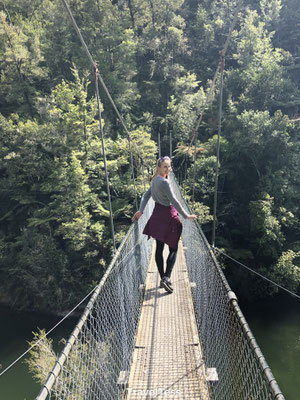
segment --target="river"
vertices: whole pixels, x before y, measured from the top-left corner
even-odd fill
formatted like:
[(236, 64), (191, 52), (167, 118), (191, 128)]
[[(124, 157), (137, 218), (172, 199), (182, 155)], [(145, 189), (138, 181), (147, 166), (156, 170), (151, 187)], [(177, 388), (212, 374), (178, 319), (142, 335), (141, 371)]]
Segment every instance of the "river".
[(287, 294), (283, 294), (274, 298), (259, 301), (257, 304), (245, 307), (241, 306), (243, 312), (252, 332), (266, 359), (286, 399), (287, 400), (300, 400), (300, 299), (294, 298)]
[[(27, 341), (32, 341), (33, 337), (32, 332), (37, 332), (38, 328), (48, 330), (58, 322), (62, 318), (32, 313), (20, 313), (12, 312), (8, 309), (4, 307), (0, 307), (0, 364), (3, 370), (24, 352), (28, 349)], [(40, 390), (40, 384), (35, 383), (28, 371), (28, 366), (24, 363), (24, 359), (22, 359), (3, 375), (0, 378), (0, 400), (31, 400), (35, 399)], [(53, 346), (57, 352), (63, 347), (59, 342), (61, 338), (68, 338), (76, 323), (76, 319), (67, 319), (49, 335), (53, 340)]]
[[(241, 306), (243, 312), (258, 343), (261, 348), (284, 395), (287, 400), (299, 400), (300, 395), (300, 300), (288, 296), (281, 296), (267, 301), (261, 301), (257, 304), (245, 307)], [(27, 349), (27, 341), (32, 339), (31, 331), (37, 331), (37, 327), (48, 330), (59, 320), (57, 318), (36, 314), (24, 314), (12, 313), (7, 309), (0, 306), (0, 363), (3, 369)], [(26, 365), (22, 360), (10, 369), (7, 373), (0, 377), (0, 400), (34, 400), (40, 389), (40, 385), (33, 382)], [(58, 341), (63, 337), (67, 339), (77, 321), (72, 319), (66, 321), (53, 332), (52, 336), (56, 349), (58, 350)]]

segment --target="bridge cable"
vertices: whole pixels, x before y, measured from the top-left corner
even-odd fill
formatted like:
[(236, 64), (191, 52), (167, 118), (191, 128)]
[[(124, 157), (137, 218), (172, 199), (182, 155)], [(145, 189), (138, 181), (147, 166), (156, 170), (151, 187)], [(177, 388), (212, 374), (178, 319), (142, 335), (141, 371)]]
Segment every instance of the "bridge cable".
[(226, 257), (243, 267), (255, 274), (259, 276), (267, 281), (272, 284), (287, 292), (291, 295), (295, 297), (300, 299), (300, 296), (293, 292), (270, 279), (265, 276), (254, 270), (242, 263), (225, 253), (216, 247), (211, 248), (216, 251)]
[[(45, 333), (44, 337), (39, 339), (32, 345), (23, 353), (8, 366), (2, 371), (0, 373), (0, 377), (3, 375), (19, 361), (26, 355), (44, 339), (42, 338), (46, 337), (52, 332), (76, 310), (80, 305), (92, 295), (101, 284), (101, 282), (93, 288), (79, 303), (75, 306), (59, 321), (50, 329)], [(130, 256), (135, 252), (137, 247), (141, 245), (142, 241), (142, 239), (138, 240), (135, 245), (129, 249), (125, 255), (123, 255), (122, 262), (124, 262), (128, 256)], [(115, 254), (115, 258), (116, 256), (118, 254)]]
[[(94, 69), (98, 71), (97, 78), (100, 82), (104, 90), (120, 121), (127, 135), (127, 138), (129, 143), (130, 157), (132, 173), (133, 183), (135, 195), (135, 199), (136, 209), (138, 209), (137, 193), (135, 179), (134, 168), (132, 148), (132, 138), (130, 133), (126, 126), (124, 121), (116, 105), (107, 88), (99, 71), (98, 64), (94, 60), (83, 37), (74, 17), (71, 10), (66, 1), (67, 0), (62, 0), (63, 3), (67, 11), (73, 25), (85, 50), (88, 57)], [(140, 156), (141, 159), (141, 155)]]
[(104, 165), (107, 190), (109, 205), (110, 214), (111, 230), (112, 234), (113, 244), (114, 254), (116, 251), (116, 246), (114, 230), (113, 216), (112, 205), (108, 175), (105, 146), (104, 141), (104, 136), (102, 120), (101, 115), (101, 109), (99, 92), (98, 79), (98, 74), (99, 72), (97, 66), (95, 69), (95, 83), (96, 91), (97, 103), (99, 119), (99, 126), (101, 135), (101, 139), (103, 156)]
[[(56, 324), (48, 331), (46, 332), (45, 337), (46, 337), (55, 329), (66, 319), (84, 302), (87, 298), (91, 296), (98, 286), (97, 284), (71, 311), (70, 311)], [(19, 361), (35, 347), (44, 339), (42, 338), (36, 342), (32, 345), (22, 354), (14, 361), (7, 367), (2, 371), (0, 373), (0, 377), (5, 373)]]
[[(215, 244), (216, 223), (217, 217), (216, 218), (217, 207), (218, 182), (219, 172), (220, 147), (221, 128), (222, 120), (223, 93), (223, 82), (225, 62), (225, 57), (223, 52), (220, 57), (220, 65), (221, 71), (220, 82), (219, 107), (218, 126), (217, 149), (216, 163), (215, 170), (215, 181), (214, 196), (213, 219), (212, 241), (212, 245), (214, 248)], [(195, 180), (195, 172), (196, 168), (195, 167), (196, 163), (194, 163), (194, 169), (193, 192), (193, 201), (194, 203)], [(196, 150), (194, 154), (196, 158)], [(196, 148), (196, 141), (195, 146)]]

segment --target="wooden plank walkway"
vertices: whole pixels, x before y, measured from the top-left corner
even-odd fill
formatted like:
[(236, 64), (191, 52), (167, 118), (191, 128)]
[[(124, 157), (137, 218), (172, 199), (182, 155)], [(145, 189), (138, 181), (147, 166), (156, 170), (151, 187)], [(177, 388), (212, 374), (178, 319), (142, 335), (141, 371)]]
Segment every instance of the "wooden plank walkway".
[[(171, 294), (167, 293), (164, 288), (159, 288), (160, 281), (155, 262), (155, 243), (153, 250), (146, 281), (145, 296), (141, 313), (132, 364), (130, 372), (126, 399), (130, 400), (155, 399), (175, 399), (204, 400), (209, 399), (209, 392), (206, 380), (205, 370), (193, 308), (190, 285), (187, 272), (182, 242), (180, 241), (176, 263), (174, 267), (171, 279), (175, 291)], [(168, 254), (168, 246), (165, 246), (164, 257), (165, 261)]]

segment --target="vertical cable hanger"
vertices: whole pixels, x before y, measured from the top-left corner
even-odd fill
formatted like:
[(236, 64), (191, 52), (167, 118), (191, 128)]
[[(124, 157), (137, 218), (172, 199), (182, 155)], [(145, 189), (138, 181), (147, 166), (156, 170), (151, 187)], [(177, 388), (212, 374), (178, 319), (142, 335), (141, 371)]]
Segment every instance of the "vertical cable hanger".
[(99, 73), (97, 63), (93, 59), (85, 42), (78, 27), (76, 22), (69, 7), (65, 0), (62, 0), (64, 5), (75, 28), (82, 44), (92, 65), (94, 69), (95, 77), (95, 83), (96, 91), (97, 103), (99, 118), (99, 124), (103, 155), (105, 174), (107, 188), (107, 192), (109, 204), (110, 215), (111, 231), (113, 243), (113, 249), (115, 253), (116, 247), (115, 243), (114, 226), (112, 208), (110, 190), (106, 159), (106, 155), (104, 141), (102, 120), (101, 115), (100, 100), (98, 82), (99, 77)]
[(76, 22), (71, 10), (66, 1), (67, 0), (62, 0), (63, 4), (67, 11), (73, 25), (83, 46), (90, 61), (95, 71), (97, 68), (97, 79), (101, 84), (108, 97), (108, 98), (114, 109), (127, 135), (127, 138), (129, 143), (130, 157), (133, 183), (135, 196), (135, 201), (136, 209), (138, 209), (137, 193), (135, 180), (134, 167), (132, 147), (132, 138), (130, 133), (126, 126), (122, 117), (104, 82), (99, 70), (97, 63), (94, 60), (84, 40), (80, 30)]
[(161, 158), (161, 135), (159, 130), (158, 135), (158, 146), (159, 154), (159, 158)]
[(172, 134), (172, 129), (170, 129), (169, 132), (169, 147), (170, 157), (172, 158), (173, 151), (172, 142), (173, 141)]
[[(117, 108), (115, 103), (110, 94), (101, 76), (100, 72), (98, 72), (98, 78), (110, 101), (127, 135), (127, 137), (129, 144), (130, 157), (132, 173), (133, 184), (134, 188), (135, 196), (136, 209), (138, 210), (137, 192), (136, 187), (134, 169), (133, 155), (132, 146), (132, 138), (130, 133), (126, 126), (122, 117)], [(140, 154), (141, 161), (142, 160), (143, 162), (143, 159)]]
[(107, 191), (109, 204), (110, 216), (111, 229), (112, 235), (114, 254), (116, 250), (116, 248), (113, 218), (112, 204), (111, 200), (110, 189), (108, 174), (107, 166), (106, 155), (104, 140), (103, 128), (101, 112), (100, 98), (99, 94), (98, 77), (99, 72), (97, 66), (95, 68), (95, 83), (96, 91), (97, 103), (99, 119), (99, 125), (101, 137), (102, 148), (104, 165), (106, 181)]
[(223, 82), (225, 63), (225, 57), (223, 49), (220, 55), (220, 83), (219, 100), (219, 104), (218, 127), (217, 150), (216, 158), (215, 175), (214, 201), (213, 214), (213, 220), (212, 243), (212, 247), (215, 248), (215, 242), (216, 222), (217, 218), (216, 215), (217, 205), (218, 183), (219, 168), (220, 150), (221, 125), (222, 123), (222, 115), (223, 93)]

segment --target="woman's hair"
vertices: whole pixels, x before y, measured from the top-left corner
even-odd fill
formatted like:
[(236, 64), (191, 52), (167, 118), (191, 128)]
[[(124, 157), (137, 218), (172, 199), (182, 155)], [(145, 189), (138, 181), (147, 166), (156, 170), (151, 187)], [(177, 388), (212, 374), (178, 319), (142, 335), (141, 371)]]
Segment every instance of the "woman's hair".
[(152, 182), (154, 178), (158, 175), (158, 171), (162, 164), (165, 160), (171, 160), (169, 156), (165, 156), (163, 157), (162, 157), (157, 160), (156, 171), (154, 175), (152, 176), (151, 180)]

